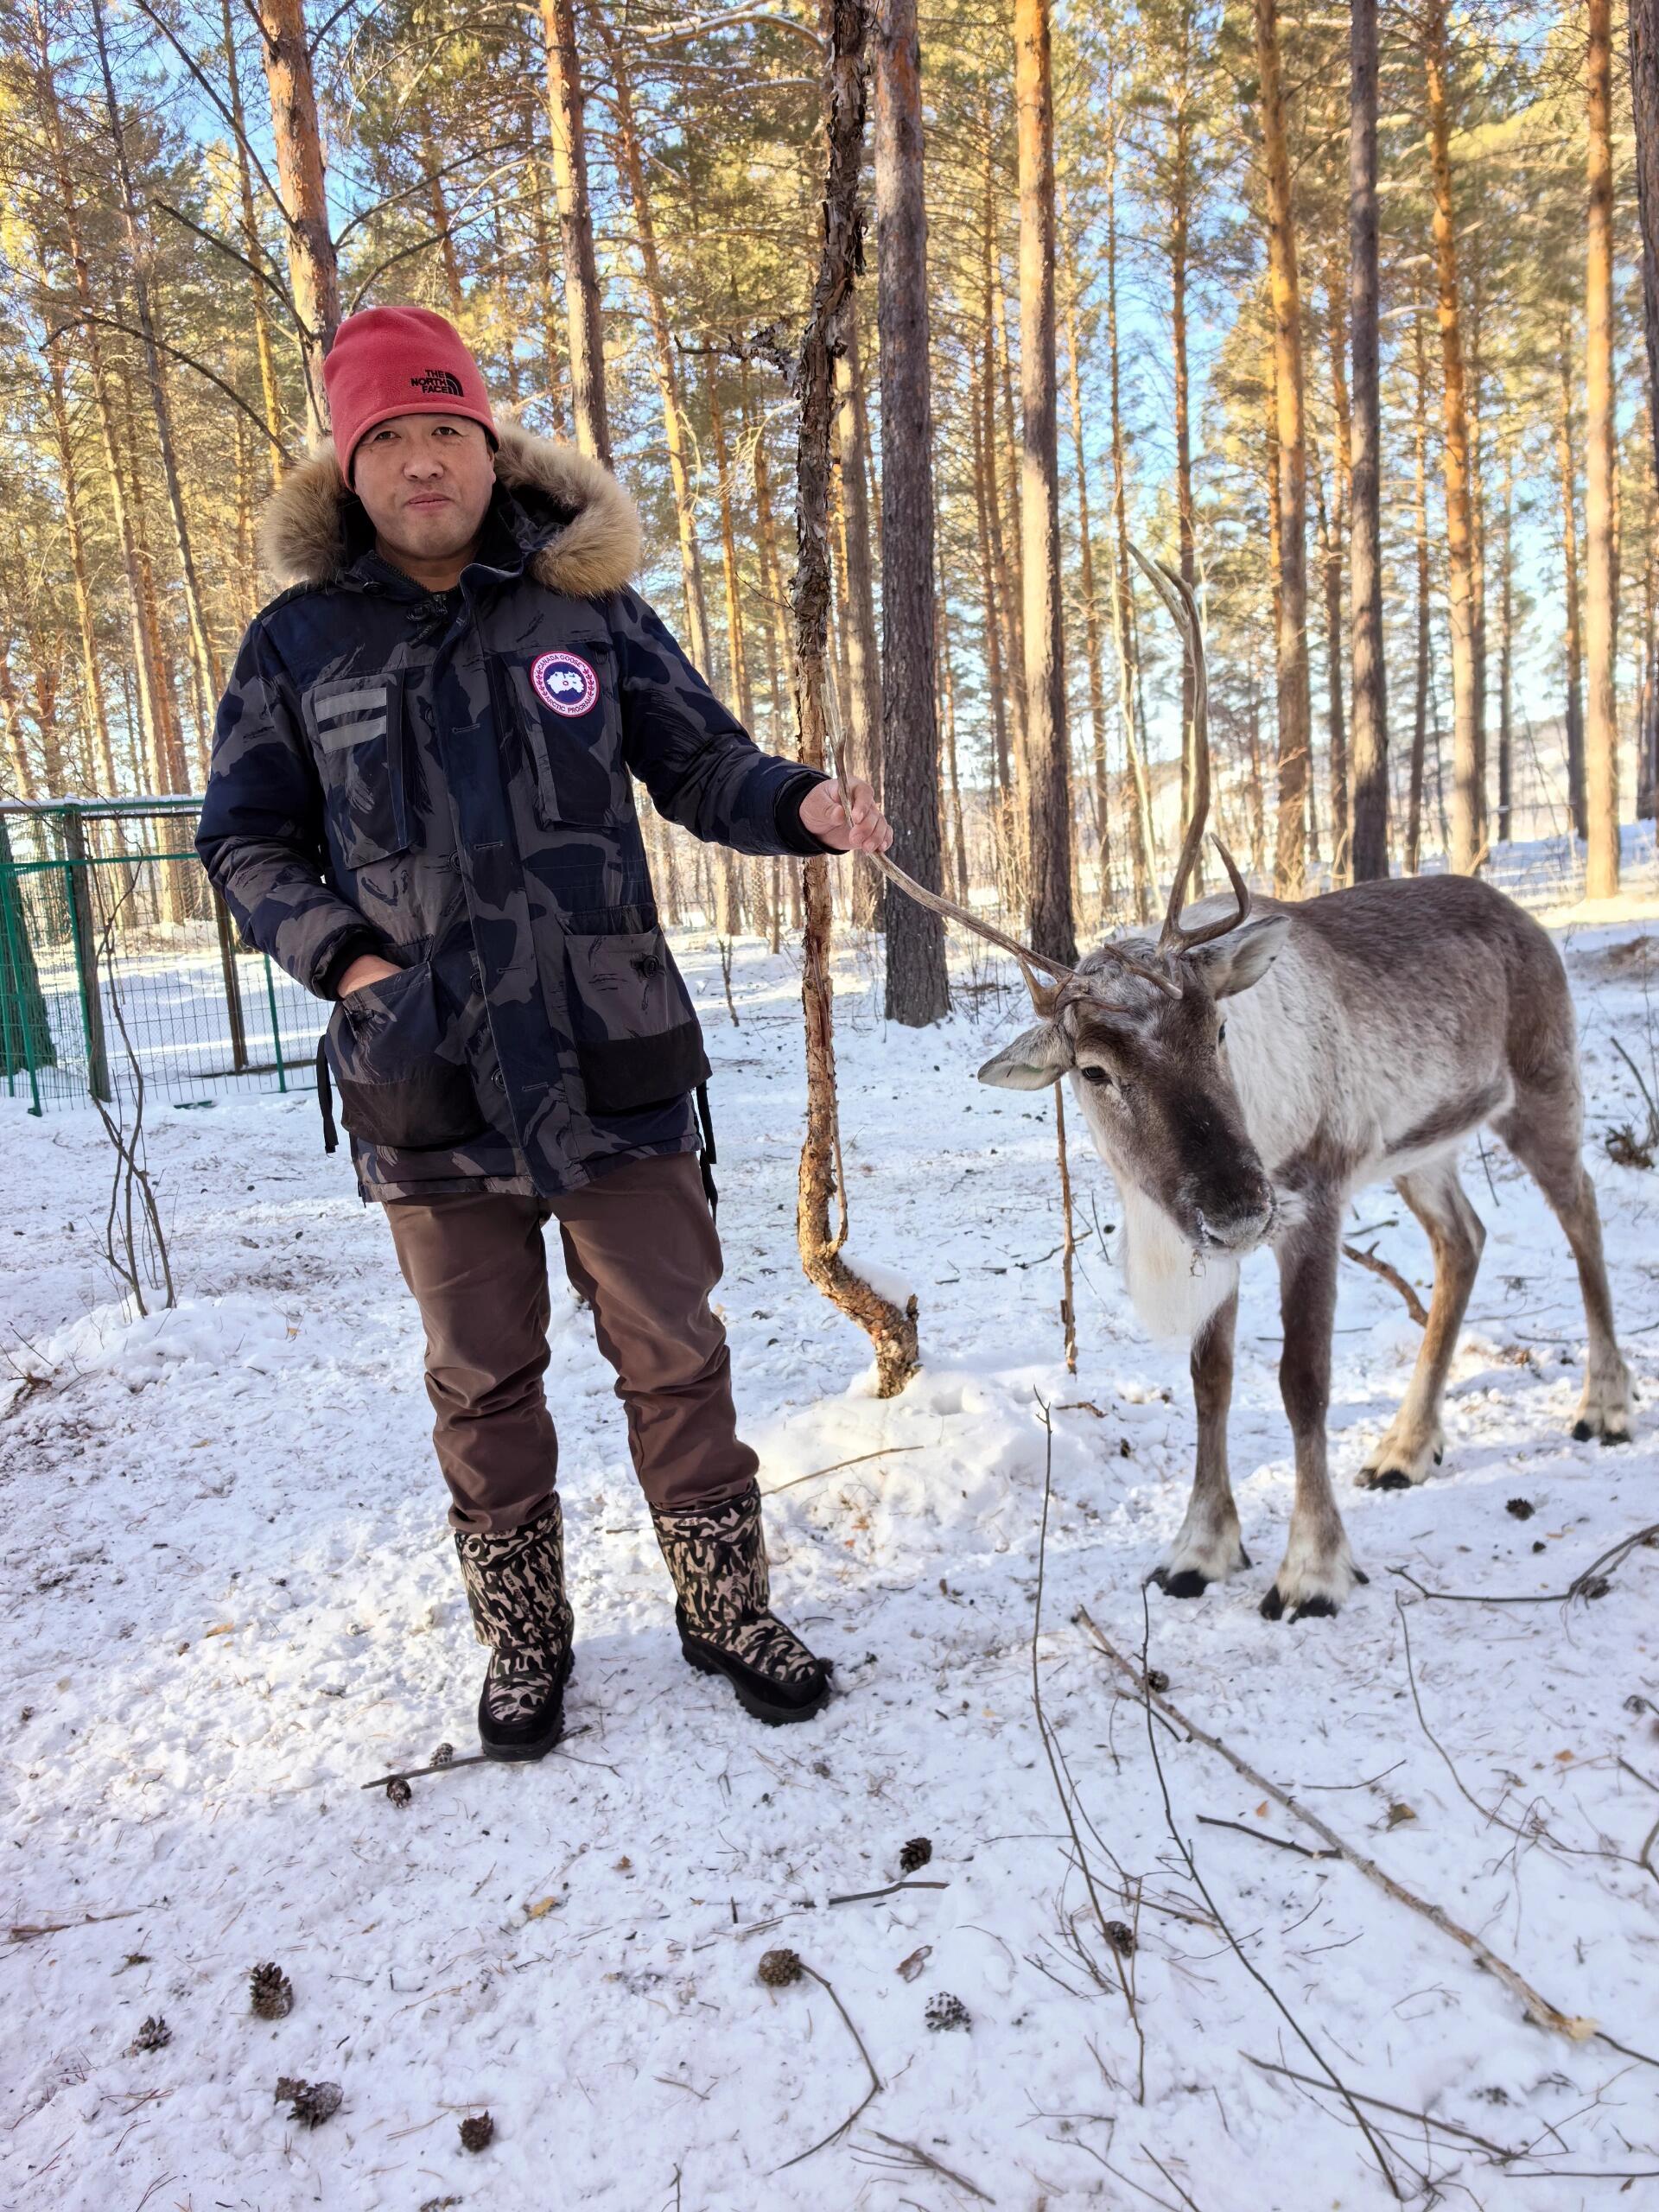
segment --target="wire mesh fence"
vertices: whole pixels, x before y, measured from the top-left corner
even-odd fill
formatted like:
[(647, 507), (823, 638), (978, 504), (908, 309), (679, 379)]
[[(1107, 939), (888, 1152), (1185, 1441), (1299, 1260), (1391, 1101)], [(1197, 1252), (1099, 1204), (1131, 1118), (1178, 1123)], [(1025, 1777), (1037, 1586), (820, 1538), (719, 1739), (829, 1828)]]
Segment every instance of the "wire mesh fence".
[(175, 1104), (188, 1104), (225, 1089), (281, 1090), (308, 1084), (324, 1009), (264, 955), (240, 949), (232, 920), (195, 859), (192, 840), (200, 801), (188, 798), (0, 804), (0, 1068), (8, 1092), (40, 1114), (51, 1104), (130, 1094), (139, 1082)]

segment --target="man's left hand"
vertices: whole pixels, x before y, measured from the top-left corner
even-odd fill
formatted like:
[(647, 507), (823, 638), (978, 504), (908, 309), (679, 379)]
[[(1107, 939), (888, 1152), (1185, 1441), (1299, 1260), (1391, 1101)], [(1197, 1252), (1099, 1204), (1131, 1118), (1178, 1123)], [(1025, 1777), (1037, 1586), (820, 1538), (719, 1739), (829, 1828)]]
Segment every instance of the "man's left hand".
[(894, 840), (892, 827), (878, 804), (873, 788), (868, 781), (854, 779), (845, 798), (839, 784), (832, 779), (815, 785), (800, 804), (800, 818), (804, 827), (833, 850), (876, 854), (887, 852)]

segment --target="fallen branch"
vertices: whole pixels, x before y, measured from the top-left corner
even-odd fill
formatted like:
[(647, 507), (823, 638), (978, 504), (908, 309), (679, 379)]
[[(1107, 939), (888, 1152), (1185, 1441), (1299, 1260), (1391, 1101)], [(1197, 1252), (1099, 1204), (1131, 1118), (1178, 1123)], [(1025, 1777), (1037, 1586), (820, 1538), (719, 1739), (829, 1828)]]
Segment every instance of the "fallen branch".
[[(922, 2145), (891, 2137), (878, 2130), (871, 2130), (878, 2140), (887, 2145), (894, 2157), (883, 2158), (880, 2153), (863, 2152), (867, 2162), (934, 2172), (981, 2202), (995, 2205), (995, 2200), (988, 2193), (927, 2152)], [(860, 2155), (859, 2147), (855, 2145), (855, 2156)]]
[(872, 2087), (847, 2119), (815, 2145), (772, 2171), (780, 2172), (804, 2161), (845, 2134), (884, 2087), (857, 2029), (830, 1982), (802, 1960), (799, 1969), (826, 1990), (853, 2038), (868, 2072)]
[(859, 1902), (877, 1900), (902, 1891), (920, 1890), (944, 1890), (950, 1886), (947, 1880), (900, 1880), (873, 1891), (831, 1895), (827, 1901), (829, 1905), (833, 1906)]
[(1421, 1597), (1440, 1601), (1491, 1605), (1566, 1604), (1580, 1599), (1588, 1602), (1606, 1594), (1612, 1574), (1634, 1548), (1659, 1547), (1658, 1522), (1643, 1528), (1611, 1547), (1576, 1576), (1564, 1592), (1503, 1594), (1446, 1592), (1423, 1585), (1402, 1567), (1389, 1568), (1389, 1572), (1408, 1583)]
[(1345, 1243), (1341, 1246), (1344, 1255), (1390, 1285), (1402, 1298), (1410, 1319), (1421, 1328), (1427, 1328), (1428, 1313), (1415, 1289), (1398, 1270), (1378, 1255), (1375, 1249), (1364, 1250), (1351, 1243)]
[(1266, 1832), (1252, 1828), (1244, 1824), (1212, 1816), (1197, 1815), (1196, 1819), (1199, 1824), (1243, 1834), (1263, 1843), (1288, 1851), (1310, 1859), (1328, 1859), (1338, 1857), (1339, 1853), (1332, 1849), (1314, 1850), (1288, 1839), (1280, 1838)]
[(1152, 1690), (1134, 1662), (1118, 1651), (1083, 1608), (1077, 1616), (1097, 1647), (1145, 1700), (1185, 1729), (1190, 1737), (1223, 1758), (1245, 1779), (1292, 1814), (1338, 1855), (1402, 1905), (1429, 1922), (1466, 1950), (1507, 1988), (1534, 2022), (1575, 2042), (1586, 2041), (1599, 2032), (1593, 2019), (1565, 2012), (1533, 1989), (1518, 1971), (1455, 1921), (1439, 1905), (1417, 1895), (1348, 1843), (1321, 1819), (1268, 1779), (1219, 1738), (1195, 1725), (1166, 1696)]
[[(481, 1752), (450, 1757), (416, 1769), (398, 1770), (377, 1777), (359, 1785), (364, 1790), (384, 1789), (393, 1782), (406, 1782), (486, 1762), (486, 1755)], [(588, 1723), (565, 1732), (555, 1748), (556, 1752), (567, 1742), (591, 1731)]]
[(1074, 1289), (1074, 1258), (1077, 1240), (1074, 1234), (1071, 1186), (1067, 1154), (1063, 1083), (1053, 1086), (1058, 1170), (1063, 1221), (1061, 1314), (1065, 1357), (1068, 1374), (1074, 1375), (1078, 1371)]
[(889, 1446), (854, 1457), (791, 1479), (763, 1491), (762, 1496), (771, 1497), (823, 1476), (881, 1458), (919, 1451), (928, 1447), (919, 1445), (910, 1446)]
[(78, 1921), (50, 1923), (14, 1923), (8, 1929), (9, 1940), (15, 1943), (21, 1943), (45, 1936), (129, 1917), (137, 1916), (152, 1907), (130, 1909), (105, 1914), (89, 1915)]
[[(1349, 2094), (1360, 2102), (1467, 2143), (1504, 2162), (1526, 2157), (1529, 2153), (1503, 2147), (1457, 2124), (1352, 2089)], [(1276, 2063), (1262, 2060), (1249, 2053), (1241, 2053), (1249, 2063), (1268, 2073), (1281, 2076), (1306, 2088), (1330, 2094), (1329, 2083)]]

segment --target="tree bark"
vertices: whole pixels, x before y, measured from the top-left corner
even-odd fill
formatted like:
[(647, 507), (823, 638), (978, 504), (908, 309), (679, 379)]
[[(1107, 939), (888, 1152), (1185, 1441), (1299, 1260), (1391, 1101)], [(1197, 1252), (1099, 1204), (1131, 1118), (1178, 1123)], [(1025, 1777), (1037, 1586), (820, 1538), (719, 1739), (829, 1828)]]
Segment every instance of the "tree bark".
[(101, 657), (98, 644), (87, 558), (80, 487), (72, 438), (60, 340), (45, 347), (48, 375), (48, 401), (62, 486), (65, 524), (69, 544), (85, 694), (97, 775), (105, 796), (114, 797), (117, 788)]
[(1477, 558), (1474, 541), (1467, 391), (1449, 143), (1447, 0), (1424, 0), (1424, 44), (1433, 210), (1433, 230), (1442, 355), (1443, 451), (1448, 575), (1448, 613), (1453, 689), (1453, 791), (1448, 865), (1458, 874), (1475, 873), (1482, 858), (1481, 723), (1478, 669)]
[[(864, 0), (825, 0), (827, 53), (823, 87), (826, 161), (822, 254), (798, 363), (798, 563), (793, 588), (795, 681), (800, 757), (810, 766), (823, 766), (827, 753), (826, 683), (830, 587), (829, 524), (835, 395), (834, 360), (840, 314), (862, 262), (862, 219), (858, 200), (865, 120), (865, 48), (869, 25)], [(855, 1273), (845, 1258), (847, 1193), (840, 1173), (830, 968), (832, 921), (826, 859), (804, 862), (803, 1000), (806, 1036), (807, 1121), (798, 1190), (798, 1233), (804, 1268), (810, 1280), (869, 1335), (876, 1359), (878, 1395), (895, 1396), (919, 1366), (916, 1300), (912, 1295), (902, 1310)], [(840, 1198), (840, 1227), (831, 1226), (831, 1203)]]
[(1560, 398), (1557, 428), (1557, 453), (1562, 517), (1563, 584), (1565, 603), (1564, 644), (1567, 687), (1565, 729), (1569, 814), (1573, 835), (1582, 841), (1586, 836), (1582, 609), (1577, 525), (1577, 468), (1573, 437), (1573, 391), (1569, 333), (1563, 324), (1559, 351)]
[(1659, 0), (1627, 0), (1635, 147), (1635, 172), (1640, 236), (1644, 344), (1648, 367), (1648, 410), (1649, 442), (1654, 454), (1656, 488), (1659, 490)]
[[(256, 269), (264, 266), (264, 255), (256, 207), (237, 53), (232, 0), (222, 0), (221, 20), (226, 55), (227, 95), (238, 169), (240, 231), (243, 254)], [(249, 272), (250, 308), (260, 382), (262, 405), (268, 433), (264, 459), (271, 490), (277, 488), (283, 475), (284, 437), (281, 392), (276, 365), (266, 287), (252, 271)]]
[[(916, 0), (885, 0), (875, 21), (874, 155), (881, 392), (882, 594), (881, 721), (885, 805), (894, 827), (893, 859), (926, 888), (938, 892), (941, 878), (934, 499), (926, 214), (923, 192), (923, 120)], [(908, 1027), (925, 1027), (950, 1012), (943, 919), (910, 899), (896, 896), (887, 902), (886, 1011), (888, 1018)], [(849, 506), (849, 562), (854, 518)]]
[(1413, 731), (1408, 768), (1408, 813), (1404, 858), (1405, 873), (1414, 875), (1420, 869), (1430, 675), (1431, 620), (1427, 503), (1427, 398), (1428, 378), (1423, 302), (1417, 302), (1413, 317), (1414, 382), (1414, 538), (1416, 618)]
[(1512, 840), (1513, 817), (1514, 506), (1514, 449), (1506, 444), (1504, 454), (1502, 551), (1500, 588), (1499, 689), (1497, 841), (1505, 844)]
[(1062, 241), (1066, 327), (1067, 391), (1072, 435), (1079, 547), (1079, 586), (1084, 619), (1092, 749), (1093, 809), (1097, 879), (1096, 906), (1102, 928), (1105, 928), (1112, 909), (1111, 851), (1107, 748), (1107, 721), (1101, 626), (1088, 496), (1088, 472), (1080, 378), (1080, 336), (1075, 251), (1065, 230), (1062, 207)]
[(1616, 691), (1616, 448), (1613, 381), (1613, 192), (1611, 111), (1611, 0), (1587, 0), (1588, 219), (1587, 222), (1586, 372), (1587, 438), (1586, 517), (1587, 709), (1586, 727), (1586, 897), (1613, 898), (1619, 886), (1618, 721)]
[(1124, 739), (1135, 917), (1143, 924), (1149, 918), (1155, 862), (1149, 790), (1144, 760), (1136, 738), (1139, 676), (1130, 579), (1127, 510), (1127, 474), (1118, 320), (1116, 179), (1120, 124), (1116, 92), (1116, 55), (1109, 58), (1106, 90), (1107, 123), (1104, 148), (1106, 314), (1112, 481), (1113, 559), (1112, 620), (1118, 673), (1118, 709)]
[(563, 253), (568, 342), (576, 443), (580, 449), (610, 467), (612, 460), (607, 403), (601, 295), (588, 186), (584, 111), (574, 0), (541, 0), (549, 91), (549, 113)]
[(1351, 505), (1350, 549), (1352, 677), (1352, 880), (1385, 878), (1389, 872), (1389, 778), (1381, 520), (1380, 297), (1377, 196), (1378, 0), (1351, 0), (1350, 246), (1350, 341), (1351, 351)]
[(1055, 198), (1049, 0), (1014, 0), (1014, 29), (1020, 183), (1020, 373), (1023, 422), (1020, 497), (1023, 605), (1029, 942), (1035, 950), (1069, 964), (1077, 958), (1072, 902), (1070, 787), (1060, 575), (1055, 294)]
[(298, 320), (308, 393), (308, 420), (314, 436), (326, 431), (328, 414), (321, 370), (340, 319), (338, 264), (327, 203), (325, 171), (303, 0), (263, 0), (259, 14), (279, 181), (287, 218), (290, 290)]
[(1279, 897), (1299, 899), (1305, 890), (1311, 736), (1311, 698), (1306, 634), (1306, 461), (1300, 283), (1275, 0), (1253, 0), (1267, 184), (1268, 267), (1272, 311), (1275, 444), (1274, 501), (1278, 537), (1276, 626), (1279, 742), (1278, 808), (1274, 887)]
[[(868, 778), (880, 794), (883, 787), (880, 647), (875, 616), (874, 545), (868, 493), (868, 467), (859, 387), (863, 372), (860, 350), (856, 294), (849, 294), (842, 315), (843, 346), (835, 363), (837, 397), (836, 418), (846, 588), (841, 626), (847, 661), (847, 750), (849, 772)], [(856, 861), (852, 910), (857, 927), (881, 928), (885, 906), (882, 880), (872, 866)]]

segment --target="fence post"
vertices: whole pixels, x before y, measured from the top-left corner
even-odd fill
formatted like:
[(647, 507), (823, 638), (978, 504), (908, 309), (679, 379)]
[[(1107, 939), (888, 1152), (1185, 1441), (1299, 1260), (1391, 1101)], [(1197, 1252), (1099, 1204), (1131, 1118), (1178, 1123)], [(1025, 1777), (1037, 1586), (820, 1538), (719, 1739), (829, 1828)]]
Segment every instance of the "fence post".
[(108, 1102), (112, 1096), (108, 1068), (92, 903), (89, 890), (84, 826), (78, 807), (66, 807), (61, 814), (68, 904), (88, 1062), (88, 1085), (92, 1096)]
[(238, 971), (232, 921), (226, 905), (216, 888), (212, 891), (218, 935), (231, 1038), (233, 1071), (238, 1073), (247, 1071), (248, 1062), (245, 1016)]
[[(22, 926), (21, 902), (15, 900), (16, 879), (10, 870), (9, 841), (3, 840), (4, 822), (0, 819), (0, 850), (3, 850), (7, 864), (3, 879), (0, 880), (0, 931), (3, 935), (0, 968), (0, 1056), (5, 1062), (9, 1095), (12, 1095), (16, 1065), (20, 1059), (29, 1079), (31, 1103), (28, 1111), (36, 1118), (43, 1115), (35, 1057), (29, 1039), (29, 1007), (24, 995), (24, 973), (14, 932), (14, 906), (18, 906), (17, 923)], [(15, 1041), (10, 1030), (12, 1005), (17, 1009), (18, 1035)]]
[(288, 1088), (280, 1036), (280, 1023), (270, 960), (269, 955), (264, 955), (267, 993), (271, 1020), (272, 1042), (280, 1091), (285, 1093)]

